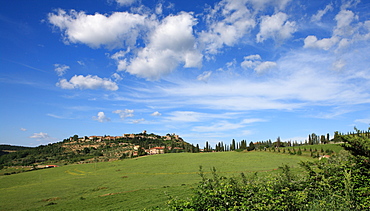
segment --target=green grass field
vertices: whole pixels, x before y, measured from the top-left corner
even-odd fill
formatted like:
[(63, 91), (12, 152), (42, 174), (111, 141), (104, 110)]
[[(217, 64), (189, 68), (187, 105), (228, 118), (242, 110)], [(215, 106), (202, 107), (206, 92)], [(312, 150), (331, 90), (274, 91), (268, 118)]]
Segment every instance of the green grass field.
[(0, 177), (0, 210), (139, 210), (145, 208), (157, 206), (163, 206), (168, 199), (166, 194), (183, 198), (192, 194), (191, 189), (200, 179), (198, 173), (200, 164), (206, 173), (214, 166), (221, 175), (236, 175), (242, 172), (247, 173), (251, 172), (272, 173), (280, 166), (286, 164), (294, 168), (299, 166), (300, 161), (313, 160), (308, 157), (269, 152), (257, 152), (239, 152), (198, 153), (196, 154), (186, 153), (155, 155), (126, 160), (111, 162), (74, 165), (69, 165), (56, 168), (39, 170)]
[(306, 149), (308, 152), (310, 148), (311, 149), (314, 149), (312, 150), (317, 149), (319, 152), (322, 148), (324, 151), (328, 149), (334, 151), (335, 153), (339, 153), (339, 151), (343, 150), (343, 147), (340, 146), (340, 144), (321, 144), (319, 145), (306, 145), (298, 147), (293, 147), (296, 149), (301, 148), (301, 150)]

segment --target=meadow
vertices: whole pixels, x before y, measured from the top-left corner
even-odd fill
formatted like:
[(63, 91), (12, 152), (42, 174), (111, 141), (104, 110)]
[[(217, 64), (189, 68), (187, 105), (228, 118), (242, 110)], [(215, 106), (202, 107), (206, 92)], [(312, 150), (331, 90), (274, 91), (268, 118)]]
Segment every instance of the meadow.
[(320, 152), (323, 150), (323, 151), (330, 150), (336, 153), (339, 153), (342, 149), (343, 151), (343, 147), (340, 146), (340, 144), (322, 144), (318, 145), (306, 145), (291, 147), (286, 147), (286, 149), (293, 149), (298, 150), (299, 148), (304, 152), (308, 152), (311, 150), (309, 149), (315, 150), (315, 149), (321, 153), (322, 154), (324, 154)]
[(290, 166), (294, 171), (299, 171), (299, 162), (313, 159), (305, 156), (297, 156), (279, 153), (255, 151), (251, 152), (228, 152), (206, 153), (183, 153), (155, 155), (111, 162), (69, 165), (53, 168), (33, 171), (0, 177), (0, 210), (139, 210), (152, 207), (164, 207), (169, 195), (184, 198), (192, 194), (192, 189), (201, 180), (198, 174), (200, 165), (206, 174), (211, 172), (211, 168), (215, 167), (220, 174), (227, 176), (237, 175), (243, 172), (245, 174), (257, 172), (261, 174), (269, 174), (278, 172), (277, 168), (285, 164)]

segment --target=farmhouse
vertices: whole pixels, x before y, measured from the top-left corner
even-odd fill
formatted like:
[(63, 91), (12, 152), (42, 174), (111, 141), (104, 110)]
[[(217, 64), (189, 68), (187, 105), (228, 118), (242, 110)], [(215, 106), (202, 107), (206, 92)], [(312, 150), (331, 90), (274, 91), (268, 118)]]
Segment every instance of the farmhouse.
[(322, 155), (324, 156), (320, 156), (319, 160), (323, 159), (321, 158), (326, 158), (326, 159), (330, 158), (330, 155)]
[(164, 154), (164, 147), (152, 147), (154, 148), (150, 148), (150, 153), (151, 155), (156, 154)]

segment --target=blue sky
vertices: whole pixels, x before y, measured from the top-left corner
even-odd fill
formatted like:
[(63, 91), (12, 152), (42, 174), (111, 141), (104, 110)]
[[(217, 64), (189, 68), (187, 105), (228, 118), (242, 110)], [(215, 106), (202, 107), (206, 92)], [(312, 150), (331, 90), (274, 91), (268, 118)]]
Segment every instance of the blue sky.
[(35, 146), (56, 142), (72, 136), (107, 135), (117, 136), (127, 133), (139, 133), (144, 130), (157, 134), (177, 133), (190, 143), (204, 145), (206, 140), (213, 145), (220, 141), (228, 144), (232, 139), (252, 141), (275, 139), (280, 136), (282, 140), (302, 141), (311, 133), (321, 134), (352, 131), (354, 126), (360, 129), (368, 129), (370, 119), (370, 2), (357, 0), (329, 1), (256, 0), (224, 1), (107, 0), (73, 1), (66, 0), (42, 1), (17, 0), (0, 2), (0, 50), (1, 144)]

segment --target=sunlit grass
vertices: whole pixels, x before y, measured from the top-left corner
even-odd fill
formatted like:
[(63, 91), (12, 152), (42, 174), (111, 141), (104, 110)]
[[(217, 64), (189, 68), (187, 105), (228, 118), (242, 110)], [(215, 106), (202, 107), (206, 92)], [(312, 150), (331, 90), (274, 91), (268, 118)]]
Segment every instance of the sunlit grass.
[(236, 175), (241, 173), (258, 172), (262, 174), (275, 172), (278, 167), (284, 164), (294, 167), (299, 167), (298, 162), (313, 159), (305, 156), (295, 156), (284, 154), (260, 152), (239, 152), (198, 153), (196, 154), (186, 153), (155, 155), (120, 161), (74, 165), (69, 165), (56, 168), (39, 170), (0, 177), (0, 210), (95, 210), (133, 210), (142, 209), (146, 207), (163, 206), (168, 199), (166, 194), (183, 198), (191, 194), (190, 187), (197, 183), (200, 179), (198, 172), (201, 165), (205, 173), (210, 173), (214, 166), (221, 175)]

